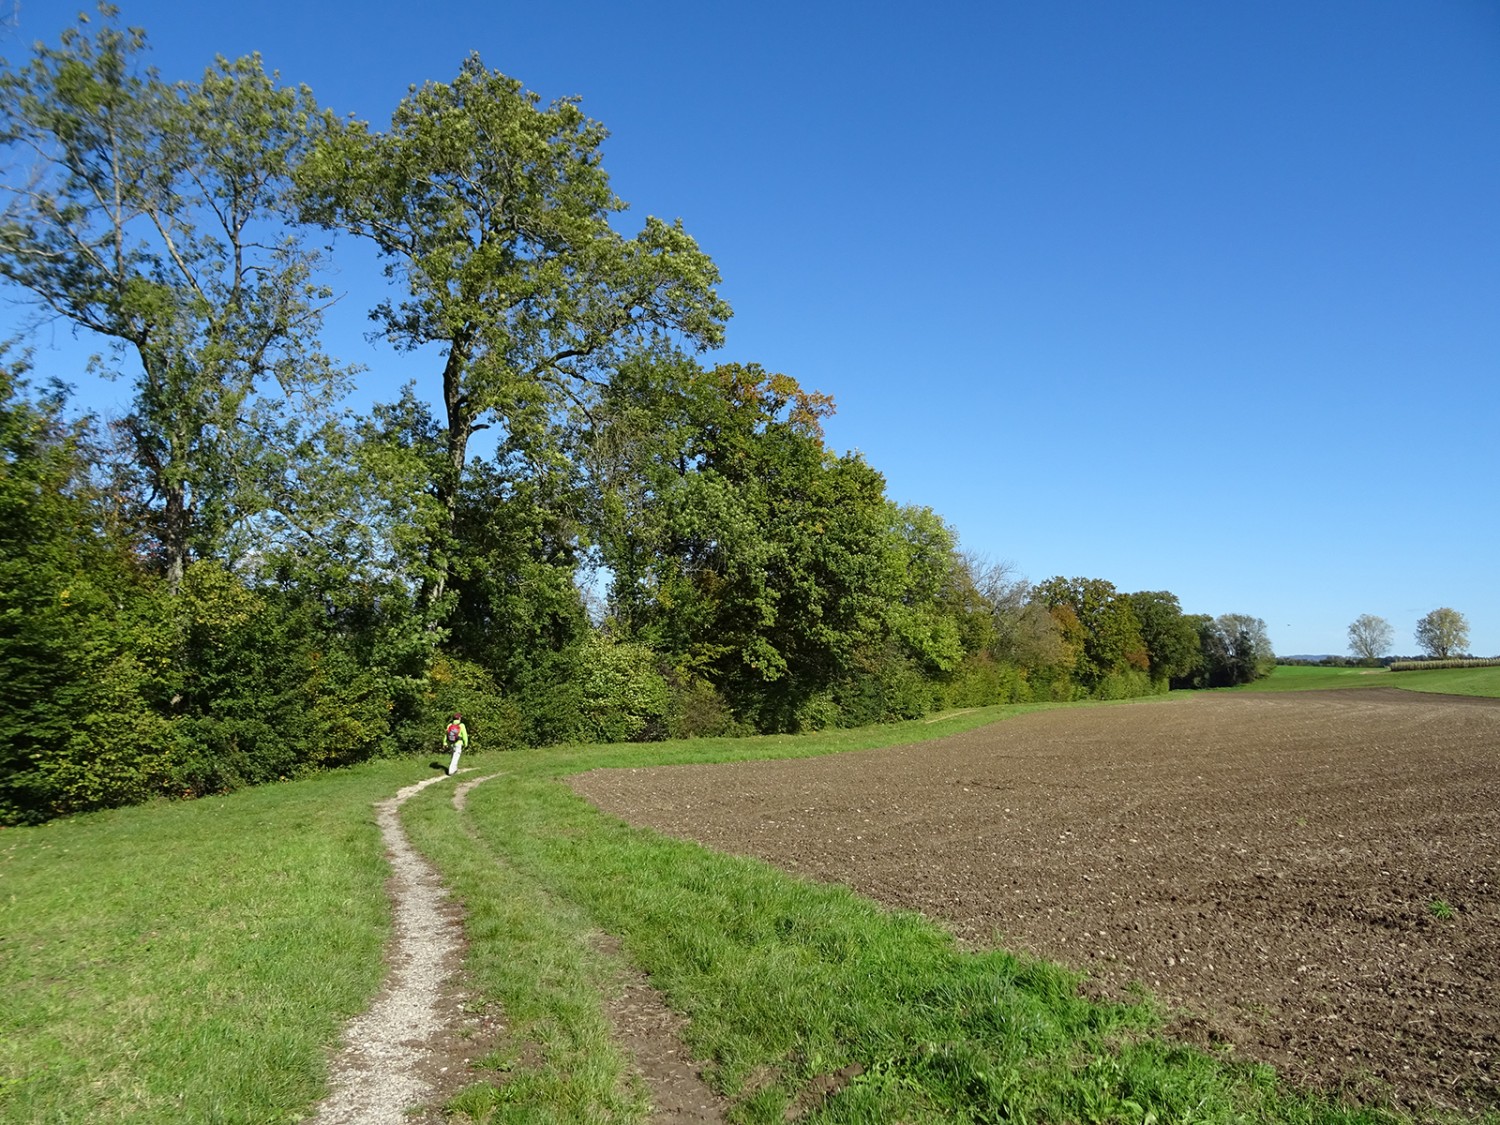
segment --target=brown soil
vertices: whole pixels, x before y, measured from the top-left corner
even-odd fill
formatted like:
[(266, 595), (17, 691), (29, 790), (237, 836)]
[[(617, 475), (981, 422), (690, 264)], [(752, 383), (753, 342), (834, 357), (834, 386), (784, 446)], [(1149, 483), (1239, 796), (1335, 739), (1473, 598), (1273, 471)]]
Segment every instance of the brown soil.
[(1139, 983), (1174, 1010), (1176, 1033), (1273, 1064), (1296, 1082), (1425, 1110), (1500, 1107), (1500, 702), (1375, 689), (1352, 692), (1234, 695), (1040, 712), (922, 745), (795, 761), (597, 771), (573, 779), (578, 791), (612, 814), (726, 851), (750, 855), (938, 920), (968, 945), (1024, 950), (1084, 970), (1091, 990), (1117, 996)]

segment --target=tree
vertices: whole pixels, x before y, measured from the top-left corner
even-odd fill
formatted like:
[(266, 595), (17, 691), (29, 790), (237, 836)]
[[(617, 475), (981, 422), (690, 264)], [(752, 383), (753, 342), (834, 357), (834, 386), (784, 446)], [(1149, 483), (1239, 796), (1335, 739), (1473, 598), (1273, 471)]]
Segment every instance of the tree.
[(1441, 607), (1430, 612), (1419, 620), (1416, 627), (1415, 636), (1420, 647), (1431, 657), (1439, 659), (1462, 653), (1466, 650), (1469, 642), (1469, 626), (1464, 616), (1456, 610), (1446, 607)]
[[(146, 37), (115, 25), (115, 9), (101, 4), (102, 24), (95, 30), (86, 16), (53, 48), (39, 45), (30, 64), (0, 74), (0, 144), (9, 160), (32, 171), (4, 182), (5, 206), (0, 219), (0, 274), (37, 299), (44, 314), (59, 316), (106, 339), (111, 348), (110, 374), (136, 366), (134, 407), (118, 428), (138, 480), (144, 531), (174, 592), (192, 556), (227, 554), (226, 535), (262, 512), (265, 499), (254, 485), (265, 447), (285, 438), (337, 393), (341, 375), (316, 346), (326, 291), (311, 280), (319, 259), (284, 222), (291, 174), (324, 120), (306, 89), (281, 88), (255, 55), (232, 62), (219, 58), (198, 83), (167, 84), (139, 64)], [(283, 409), (292, 394), (299, 397), (297, 411)]]
[(1208, 686), (1219, 687), (1248, 683), (1269, 674), (1275, 668), (1275, 656), (1263, 620), (1242, 614), (1226, 614), (1213, 619), (1202, 617), (1192, 618), (1199, 630), (1203, 660), (1203, 676)]
[(1188, 676), (1202, 660), (1198, 636), (1191, 620), (1182, 614), (1179, 599), (1168, 591), (1134, 593), (1127, 596), (1140, 623), (1142, 636), (1150, 663), (1150, 677), (1159, 684)]
[[(1053, 611), (1067, 606), (1081, 631), (1082, 648), (1076, 667), (1078, 678), (1089, 688), (1096, 688), (1109, 676), (1122, 674), (1132, 669), (1142, 673), (1149, 669), (1149, 658), (1138, 619), (1130, 599), (1118, 593), (1112, 583), (1104, 580), (1079, 578), (1068, 579), (1058, 576), (1038, 585), (1032, 596)], [(1065, 634), (1073, 627), (1064, 616)]]
[(28, 360), (11, 360), (0, 347), (0, 682), (5, 683), (5, 705), (0, 708), (0, 824), (39, 821), (58, 814), (136, 801), (151, 793), (164, 746), (162, 722), (148, 712), (143, 686), (149, 678), (141, 652), (160, 619), (162, 607), (138, 588), (134, 553), (112, 533), (89, 470), (97, 458), (90, 421), (64, 418), (65, 396), (59, 386), (37, 394), (27, 383)]
[(451, 84), (428, 82), (403, 99), (384, 134), (353, 122), (328, 137), (303, 178), (305, 212), (310, 218), (373, 240), (403, 292), (371, 313), (387, 340), (404, 351), (435, 345), (441, 350), (440, 390), (445, 417), (446, 459), (434, 484), (447, 524), (429, 546), (433, 575), (423, 599), (435, 608), (448, 586), (470, 439), (479, 431), (498, 424), (505, 440), (537, 457), (554, 456), (555, 424), (568, 409), (587, 409), (623, 355), (681, 340), (695, 347), (718, 345), (729, 310), (714, 292), (718, 271), (679, 224), (648, 218), (641, 232), (628, 240), (611, 227), (611, 217), (626, 208), (610, 188), (599, 151), (607, 132), (567, 98), (543, 107), (535, 94), (470, 55)]
[(925, 676), (940, 676), (952, 672), (962, 659), (961, 612), (964, 572), (957, 554), (955, 532), (928, 506), (888, 504), (893, 555), (903, 577), (897, 599), (890, 605), (890, 621), (895, 635), (907, 655)]
[(1349, 647), (1351, 654), (1364, 660), (1375, 661), (1390, 650), (1394, 637), (1394, 630), (1384, 618), (1370, 614), (1361, 614), (1348, 628)]
[(856, 681), (871, 682), (894, 664), (951, 665), (957, 658), (957, 631), (925, 604), (944, 582), (952, 536), (929, 511), (896, 509), (885, 497), (884, 478), (857, 455), (836, 456), (824, 447), (821, 422), (833, 408), (827, 396), (805, 391), (792, 378), (751, 365), (727, 364), (705, 371), (690, 363), (628, 365), (603, 398), (602, 426), (592, 432), (591, 474), (601, 499), (598, 539), (614, 579), (610, 608), (623, 632), (666, 656), (680, 680), (705, 679), (729, 701), (738, 716), (768, 730), (803, 726), (810, 700)]

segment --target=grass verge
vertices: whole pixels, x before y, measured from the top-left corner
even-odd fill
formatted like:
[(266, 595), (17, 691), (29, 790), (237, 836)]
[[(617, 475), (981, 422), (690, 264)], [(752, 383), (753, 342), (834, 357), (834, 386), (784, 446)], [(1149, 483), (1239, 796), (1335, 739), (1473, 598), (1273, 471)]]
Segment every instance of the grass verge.
[(365, 1007), (380, 983), (390, 915), (382, 886), (388, 874), (370, 803), (391, 793), (413, 770), (409, 763), (392, 763), (195, 802), (151, 805), (0, 832), (0, 1121), (237, 1122), (256, 1125), (289, 1120), (324, 1091), (323, 1049), (338, 1039), (343, 1022)]

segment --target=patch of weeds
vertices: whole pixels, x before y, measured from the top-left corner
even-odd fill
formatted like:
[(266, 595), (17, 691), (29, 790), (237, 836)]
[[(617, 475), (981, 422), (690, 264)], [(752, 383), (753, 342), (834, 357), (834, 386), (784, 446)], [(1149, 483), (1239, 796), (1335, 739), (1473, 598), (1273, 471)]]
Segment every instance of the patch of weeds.
[(1078, 1080), (1074, 1087), (1073, 1108), (1078, 1120), (1093, 1123), (1122, 1121), (1137, 1122), (1141, 1125), (1156, 1125), (1158, 1114), (1124, 1093), (1131, 1086), (1126, 1068), (1118, 1058), (1100, 1054), (1075, 1073)]
[(477, 1060), (472, 1064), (476, 1069), (496, 1071), (502, 1073), (510, 1072), (518, 1065), (519, 1060), (513, 1051), (497, 1050), (486, 1055)]
[(444, 1107), (444, 1111), (449, 1117), (461, 1121), (488, 1122), (506, 1099), (501, 1087), (481, 1083), (469, 1086), (450, 1099)]
[(1455, 914), (1454, 908), (1443, 899), (1435, 899), (1428, 903), (1428, 911), (1432, 916), (1441, 920), (1447, 920), (1453, 918)]

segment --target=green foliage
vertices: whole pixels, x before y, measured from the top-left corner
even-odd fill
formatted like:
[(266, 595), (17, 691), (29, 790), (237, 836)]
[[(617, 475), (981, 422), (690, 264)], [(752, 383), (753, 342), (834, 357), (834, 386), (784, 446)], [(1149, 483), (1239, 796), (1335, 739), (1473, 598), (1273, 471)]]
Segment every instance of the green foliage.
[(1032, 689), (1025, 670), (1012, 662), (997, 660), (987, 650), (970, 654), (953, 674), (942, 682), (940, 707), (944, 709), (980, 707), (1002, 704), (1028, 702), (1032, 700)]
[(1269, 675), (1276, 667), (1275, 656), (1263, 620), (1240, 614), (1226, 614), (1214, 619), (1200, 614), (1189, 618), (1199, 635), (1202, 662), (1182, 686), (1203, 687), (1225, 687), (1246, 684)]
[(387, 261), (387, 276), (400, 281), (401, 296), (384, 302), (372, 313), (387, 338), (403, 351), (439, 343), (445, 356), (439, 389), (445, 414), (444, 457), (430, 482), (446, 520), (429, 532), (422, 602), (438, 606), (463, 548), (457, 537), (470, 438), (479, 429), (497, 425), (512, 448), (542, 464), (555, 464), (562, 418), (585, 401), (625, 354), (673, 335), (699, 347), (720, 344), (729, 309), (714, 293), (718, 271), (680, 226), (651, 218), (633, 239), (617, 233), (610, 219), (626, 207), (612, 192), (598, 152), (606, 132), (569, 98), (542, 107), (538, 97), (470, 55), (451, 83), (427, 82), (401, 100), (385, 133), (353, 121), (321, 138), (315, 156), (299, 170), (303, 212), (309, 219), (371, 239)]
[(1468, 644), (1469, 632), (1468, 622), (1462, 614), (1450, 607), (1441, 607), (1426, 614), (1418, 621), (1416, 629), (1416, 640), (1425, 653), (1436, 659), (1443, 659), (1463, 653)]
[(1098, 691), (1108, 681), (1112, 692), (1139, 681), (1130, 674), (1150, 671), (1150, 656), (1132, 596), (1118, 594), (1111, 582), (1095, 579), (1054, 577), (1032, 590), (1032, 597), (1053, 612), (1068, 646), (1076, 652), (1072, 674), (1082, 686), (1091, 691)]
[(753, 730), (735, 716), (727, 701), (708, 680), (686, 671), (669, 670), (665, 677), (669, 693), (667, 717), (667, 734), (669, 738), (732, 737), (753, 734)]
[(1148, 654), (1150, 679), (1163, 687), (1170, 681), (1190, 676), (1202, 663), (1202, 655), (1198, 635), (1192, 621), (1182, 613), (1177, 596), (1165, 591), (1133, 593), (1127, 596), (1140, 624), (1142, 640)]
[(581, 701), (578, 732), (579, 740), (591, 742), (613, 742), (658, 739), (665, 736), (671, 697), (667, 684), (657, 668), (655, 654), (643, 645), (615, 640), (602, 633), (593, 632), (583, 640), (578, 667)]
[(148, 710), (142, 689), (152, 673), (147, 659), (138, 652), (137, 639), (151, 631), (149, 614), (143, 619), (135, 609), (138, 592), (132, 564), (122, 544), (95, 528), (104, 515), (88, 478), (88, 425), (63, 421), (61, 391), (33, 397), (25, 378), (25, 360), (13, 364), (0, 362), (0, 677), (5, 683), (6, 706), (0, 710), (0, 823), (26, 823), (62, 813), (136, 801), (154, 791), (162, 773), (158, 759), (167, 741), (162, 725)]
[(439, 750), (447, 722), (454, 712), (462, 714), (475, 750), (511, 750), (524, 743), (526, 734), (524, 720), (517, 705), (505, 696), (491, 674), (478, 665), (448, 656), (439, 656), (433, 661), (423, 698), (423, 708), (417, 720), (402, 732), (403, 749)]
[(198, 82), (170, 86), (140, 64), (145, 35), (118, 27), (113, 8), (102, 7), (97, 25), (84, 16), (54, 47), (38, 45), (30, 62), (0, 73), (0, 140), (13, 164), (31, 172), (0, 182), (9, 199), (0, 233), (0, 273), (45, 309), (102, 338), (114, 349), (110, 368), (135, 377), (134, 406), (115, 431), (129, 459), (119, 469), (137, 521), (174, 591), (191, 557), (229, 555), (231, 531), (264, 511), (267, 501), (259, 481), (271, 452), (325, 406), (344, 376), (316, 346), (322, 302), (330, 295), (311, 280), (319, 259), (284, 222), (291, 173), (326, 122), (306, 90), (281, 88), (264, 71), (258, 57), (216, 61)]
[(515, 693), (523, 683), (535, 683), (538, 668), (552, 666), (558, 675), (571, 678), (577, 674), (577, 647), (590, 628), (575, 578), (578, 568), (576, 493), (566, 470), (538, 471), (502, 447), (493, 465), (472, 464), (458, 509), (451, 574), (448, 651), (489, 669), (503, 690)]
[(956, 535), (931, 508), (912, 506), (899, 507), (889, 502), (893, 563), (903, 576), (899, 593), (889, 610), (892, 635), (927, 677), (942, 677), (954, 671), (964, 657), (963, 616), (964, 573), (956, 551)]

